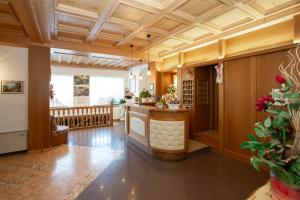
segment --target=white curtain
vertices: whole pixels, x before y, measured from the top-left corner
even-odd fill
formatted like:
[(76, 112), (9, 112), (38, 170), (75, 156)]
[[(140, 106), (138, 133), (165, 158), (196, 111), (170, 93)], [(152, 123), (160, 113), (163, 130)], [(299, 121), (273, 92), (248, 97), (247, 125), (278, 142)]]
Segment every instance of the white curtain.
[(50, 106), (73, 106), (73, 76), (71, 75), (58, 75), (52, 74), (51, 79), (51, 84), (53, 85), (54, 97), (53, 102), (52, 100), (53, 105)]
[(113, 78), (109, 77), (91, 76), (90, 79), (90, 101), (91, 105), (105, 104), (109, 103), (112, 98), (118, 103), (120, 99), (124, 97), (124, 78)]

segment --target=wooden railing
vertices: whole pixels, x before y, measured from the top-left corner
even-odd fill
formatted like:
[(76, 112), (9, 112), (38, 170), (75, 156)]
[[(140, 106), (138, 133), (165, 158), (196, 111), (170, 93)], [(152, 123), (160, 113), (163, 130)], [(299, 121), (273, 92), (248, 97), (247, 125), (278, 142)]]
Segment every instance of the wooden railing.
[(50, 115), (54, 117), (57, 125), (63, 125), (67, 126), (71, 129), (91, 128), (95, 127), (108, 126), (112, 126), (113, 124), (113, 106), (111, 105), (102, 105), (100, 106), (77, 107), (64, 107), (50, 108)]

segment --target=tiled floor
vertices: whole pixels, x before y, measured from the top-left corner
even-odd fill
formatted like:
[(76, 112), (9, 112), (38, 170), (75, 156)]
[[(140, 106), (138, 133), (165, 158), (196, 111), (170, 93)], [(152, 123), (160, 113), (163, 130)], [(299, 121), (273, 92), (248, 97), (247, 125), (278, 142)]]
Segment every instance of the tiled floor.
[[(29, 199), (44, 200), (56, 200), (73, 199), (106, 168), (110, 165), (113, 160), (119, 159), (124, 151), (124, 139), (123, 124), (115, 126), (97, 129), (90, 129), (91, 134), (87, 132), (78, 131), (70, 133), (70, 143), (75, 145), (64, 145), (56, 147), (49, 151), (42, 153), (35, 153), (29, 154), (23, 153), (0, 156), (0, 200), (25, 200)], [(75, 137), (84, 137), (89, 138), (92, 143), (97, 144), (97, 148), (76, 145), (76, 140), (71, 139)], [(82, 139), (81, 142), (90, 141)], [(97, 132), (97, 136), (93, 134)]]

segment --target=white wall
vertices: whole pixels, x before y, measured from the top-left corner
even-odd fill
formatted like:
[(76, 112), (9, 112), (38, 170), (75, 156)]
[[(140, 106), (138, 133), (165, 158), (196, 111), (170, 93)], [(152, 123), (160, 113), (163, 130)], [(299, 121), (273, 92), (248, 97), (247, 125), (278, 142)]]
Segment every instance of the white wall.
[[(147, 89), (148, 89), (149, 76), (147, 74), (148, 66), (147, 64), (143, 64), (142, 66), (141, 64), (141, 68), (138, 66), (133, 67), (132, 69), (128, 71), (128, 77), (131, 71), (134, 76), (135, 74), (136, 80), (136, 90), (135, 95), (138, 96), (139, 96), (139, 94), (144, 88)], [(139, 76), (141, 70), (142, 80), (139, 79)]]
[(13, 80), (24, 81), (24, 94), (0, 94), (0, 132), (20, 131), (28, 129), (28, 49), (24, 48), (4, 46), (0, 46), (0, 80)]
[(87, 75), (100, 76), (111, 77), (115, 77), (124, 78), (125, 80), (125, 84), (127, 87), (128, 76), (128, 72), (126, 71), (108, 70), (91, 69), (79, 68), (61, 67), (51, 67), (51, 72), (52, 74), (69, 75)]
[[(97, 76), (106, 77), (123, 78), (124, 80), (124, 91), (127, 86), (128, 88), (128, 72), (126, 71), (108, 70), (93, 69), (79, 68), (61, 67), (51, 67), (51, 74), (56, 75), (68, 75), (72, 76), (77, 75), (82, 75)], [(88, 102), (84, 102), (85, 105)], [(74, 104), (79, 105), (74, 102)], [(82, 100), (85, 101), (87, 100)]]

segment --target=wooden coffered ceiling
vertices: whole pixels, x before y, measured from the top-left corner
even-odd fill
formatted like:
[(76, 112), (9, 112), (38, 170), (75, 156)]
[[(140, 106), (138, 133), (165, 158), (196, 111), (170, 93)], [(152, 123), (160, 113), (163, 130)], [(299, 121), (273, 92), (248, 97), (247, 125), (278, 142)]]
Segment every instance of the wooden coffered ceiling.
[[(101, 53), (105, 55), (113, 55), (120, 56), (126, 59), (131, 56), (129, 45), (134, 44), (134, 58), (142, 57), (147, 50), (147, 34), (151, 34), (150, 40), (151, 48), (151, 58), (157, 59), (224, 38), (255, 27), (290, 19), (294, 15), (300, 13), (300, 0), (0, 0), (0, 41), (4, 38), (3, 34), (9, 34), (5, 39), (12, 37), (19, 38), (20, 43), (29, 42), (41, 43), (46, 46), (80, 51)], [(69, 60), (78, 59), (75, 63), (83, 63), (90, 65), (97, 62), (92, 59), (77, 57)], [(53, 56), (55, 63), (68, 61), (66, 54), (61, 56)]]

